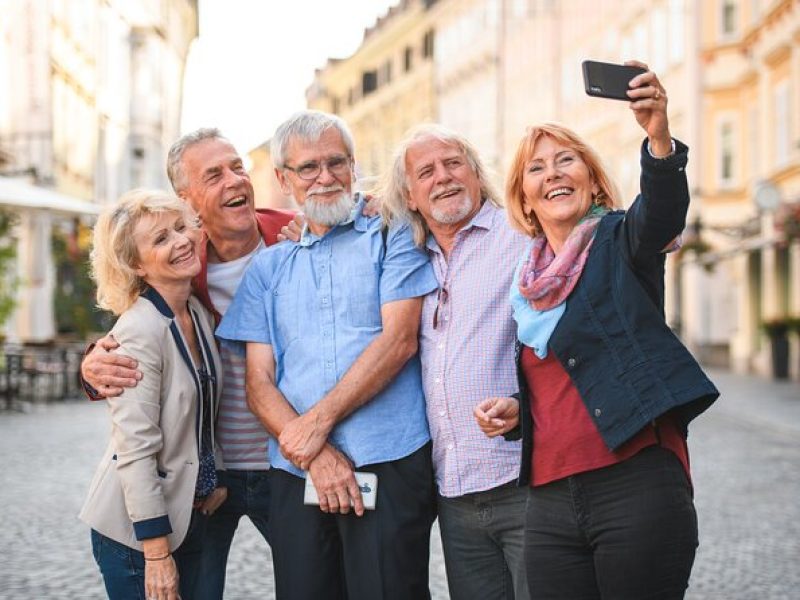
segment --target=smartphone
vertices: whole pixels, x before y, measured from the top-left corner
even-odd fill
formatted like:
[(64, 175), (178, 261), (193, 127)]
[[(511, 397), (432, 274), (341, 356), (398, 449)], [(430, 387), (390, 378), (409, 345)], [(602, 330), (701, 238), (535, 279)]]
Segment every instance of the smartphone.
[[(374, 510), (376, 505), (377, 493), (377, 475), (373, 473), (355, 471), (354, 475), (360, 490), (365, 509)], [(318, 505), (319, 501), (318, 494), (309, 474), (307, 472), (306, 476), (304, 494), (304, 504), (309, 505)]]
[(627, 101), (631, 101), (626, 92), (630, 89), (628, 85), (631, 79), (640, 74), (646, 72), (643, 68), (632, 66), (585, 60), (582, 64), (583, 75), (586, 94), (592, 96)]

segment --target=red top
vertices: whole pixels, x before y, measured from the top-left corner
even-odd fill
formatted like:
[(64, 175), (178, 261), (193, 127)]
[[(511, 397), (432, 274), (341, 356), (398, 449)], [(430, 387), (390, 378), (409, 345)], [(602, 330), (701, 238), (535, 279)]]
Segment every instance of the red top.
[[(257, 224), (265, 245), (269, 246), (277, 242), (277, 236), (283, 226), (288, 224), (294, 217), (295, 212), (275, 209), (256, 209)], [(208, 251), (209, 240), (204, 234), (199, 249), (201, 264), (201, 270), (192, 282), (193, 291), (202, 304), (213, 314), (217, 324), (221, 321), (221, 316), (212, 304), (208, 289), (207, 275)]]
[(576, 474), (601, 468), (624, 461), (648, 446), (659, 444), (674, 452), (681, 462), (688, 477), (690, 477), (687, 445), (673, 418), (669, 414), (659, 417), (654, 425), (647, 426), (615, 451), (608, 450), (570, 377), (552, 352), (540, 360), (529, 347), (523, 347), (521, 365), (529, 390), (529, 398), (533, 419), (532, 486), (543, 485)]

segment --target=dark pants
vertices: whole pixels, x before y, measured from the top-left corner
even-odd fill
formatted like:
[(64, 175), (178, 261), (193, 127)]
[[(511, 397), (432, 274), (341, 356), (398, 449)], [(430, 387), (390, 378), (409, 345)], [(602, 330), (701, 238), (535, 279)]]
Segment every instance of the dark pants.
[[(145, 600), (145, 562), (143, 553), (111, 539), (91, 529), (93, 555), (100, 569), (109, 600)], [(188, 600), (195, 597), (195, 587), (203, 584), (199, 575), (206, 518), (196, 511), (193, 511), (188, 533), (180, 546), (173, 554), (179, 577), (179, 590), (181, 597)]]
[(270, 472), (272, 500), (270, 511), (273, 559), (277, 597), (283, 600), (342, 600), (346, 598), (353, 600), (419, 600), (430, 598), (428, 579), (430, 531), (435, 515), (435, 496), (431, 460), (431, 447), (430, 442), (408, 457), (395, 461), (361, 467), (357, 470), (375, 473), (378, 477), (376, 510), (367, 510), (361, 518), (351, 512), (347, 515), (322, 513), (318, 506), (303, 505), (304, 480), (274, 467)]
[(692, 491), (680, 462), (671, 451), (653, 445), (619, 464), (573, 476), (530, 490), (526, 512), (525, 557), (531, 599), (549, 599), (668, 600), (684, 598), (698, 543), (697, 520), (692, 498)]
[(449, 498), (438, 496), (438, 515), (450, 597), (455, 600), (524, 600), (528, 595), (524, 564), (524, 524), (528, 489), (517, 487), (516, 480), (489, 490)]
[[(227, 470), (225, 475), (228, 493), (225, 502), (208, 519), (204, 544), (202, 561), (203, 583), (198, 588), (195, 600), (219, 600), (223, 599), (227, 561), (233, 537), (242, 516), (248, 516), (264, 538), (269, 543), (269, 526), (268, 519), (270, 499), (269, 476), (267, 470)], [(267, 553), (263, 552), (262, 560), (266, 561)]]

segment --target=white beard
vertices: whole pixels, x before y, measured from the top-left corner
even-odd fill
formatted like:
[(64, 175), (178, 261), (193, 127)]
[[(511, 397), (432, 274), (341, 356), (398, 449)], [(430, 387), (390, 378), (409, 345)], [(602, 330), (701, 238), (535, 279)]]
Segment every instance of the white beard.
[(333, 202), (321, 202), (314, 199), (314, 197), (308, 197), (302, 205), (302, 209), (307, 220), (314, 223), (328, 227), (332, 227), (341, 223), (349, 218), (354, 205), (354, 199), (352, 195), (346, 192), (342, 192), (338, 199)]
[(431, 215), (436, 222), (443, 224), (456, 224), (467, 218), (473, 210), (473, 203), (471, 198), (467, 195), (465, 195), (461, 204), (453, 209), (447, 210), (435, 204), (431, 206)]

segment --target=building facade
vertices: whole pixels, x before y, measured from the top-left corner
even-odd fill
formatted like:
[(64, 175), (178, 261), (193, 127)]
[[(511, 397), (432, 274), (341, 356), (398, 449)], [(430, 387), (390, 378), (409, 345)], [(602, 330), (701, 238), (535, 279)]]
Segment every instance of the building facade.
[(20, 203), (19, 248), (37, 248), (34, 264), (20, 264), (20, 307), (38, 306), (35, 311), (21, 310), (7, 327), (8, 338), (26, 341), (47, 341), (55, 336), (52, 313), (53, 277), (31, 277), (29, 272), (53, 274), (48, 242), (54, 229), (86, 213), (82, 200), (103, 205), (133, 187), (169, 188), (164, 168), (167, 148), (178, 135), (184, 65), (191, 40), (197, 36), (197, 0), (151, 0), (136, 2), (117, 0), (0, 0), (0, 90), (0, 148), (5, 159), (0, 175), (24, 179), (29, 183), (74, 199), (72, 214), (64, 221), (67, 204), (61, 203), (61, 210), (54, 212)]
[(326, 66), (316, 72), (314, 82), (306, 92), (307, 106), (337, 114), (344, 118), (352, 130), (356, 145), (357, 170), (362, 187), (370, 187), (391, 161), (393, 149), (412, 125), (437, 120), (433, 61), (435, 37), (432, 18), (432, 8), (438, 3), (434, 0), (402, 0), (365, 33), (363, 43), (351, 57), (342, 60), (330, 59)]
[[(625, 103), (586, 96), (580, 66), (585, 58), (618, 63), (634, 57), (646, 62), (659, 76), (669, 94), (671, 131), (692, 148), (688, 173), (693, 199), (682, 252), (668, 259), (667, 314), (669, 322), (701, 360), (747, 372), (775, 374), (775, 357), (788, 348), (788, 375), (800, 380), (800, 232), (800, 225), (785, 215), (800, 215), (800, 3), (795, 0), (631, 0), (442, 0), (431, 3), (402, 2), (371, 29), (352, 58), (332, 61), (317, 73), (308, 95), (309, 105), (338, 113), (353, 126), (360, 147), (368, 149), (367, 173), (377, 175), (403, 127), (431, 118), (471, 138), (502, 179), (518, 141), (527, 126), (547, 120), (567, 123), (596, 147), (622, 192), (621, 204), (628, 205), (638, 190), (638, 152), (642, 137)], [(404, 44), (401, 29), (414, 38), (426, 31), (435, 42), (424, 76), (433, 87), (418, 83), (416, 98), (400, 95), (400, 81), (380, 78), (380, 65), (387, 55), (397, 56)], [(784, 323), (790, 330), (775, 346), (775, 334)], [(376, 89), (364, 87), (369, 72), (375, 72)], [(396, 119), (398, 108), (406, 119)]]

